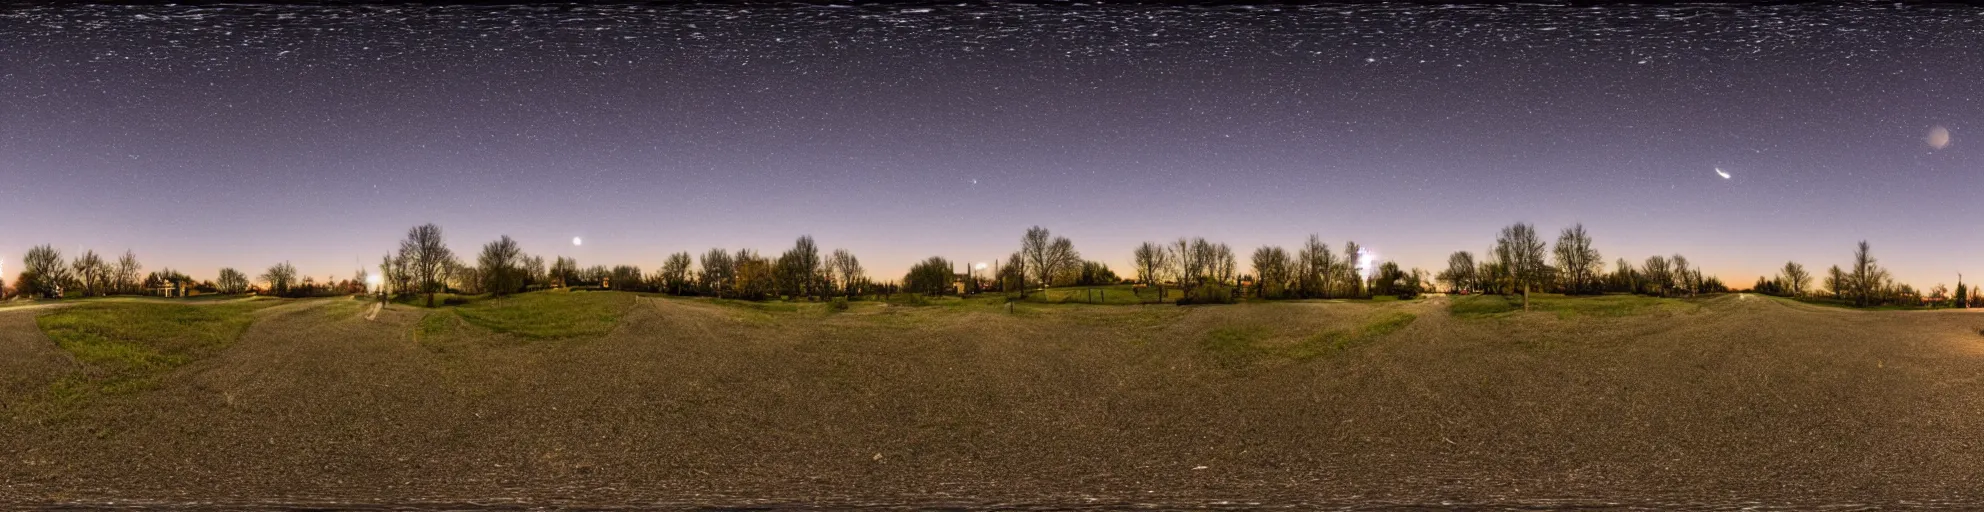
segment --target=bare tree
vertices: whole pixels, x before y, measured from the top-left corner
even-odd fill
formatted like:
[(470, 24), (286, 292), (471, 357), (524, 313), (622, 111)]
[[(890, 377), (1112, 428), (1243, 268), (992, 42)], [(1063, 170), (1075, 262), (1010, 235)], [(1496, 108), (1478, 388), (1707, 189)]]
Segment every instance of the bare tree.
[(1162, 301), (1164, 297), (1163, 278), (1170, 265), (1170, 257), (1164, 246), (1153, 242), (1143, 242), (1133, 252), (1133, 262), (1136, 269), (1138, 281), (1154, 288), (1158, 296), (1158, 301)]
[(1566, 292), (1574, 294), (1594, 293), (1598, 291), (1599, 276), (1602, 271), (1603, 262), (1599, 252), (1593, 248), (1591, 239), (1580, 222), (1572, 227), (1562, 230), (1554, 251), (1555, 261), (1558, 269), (1563, 278), (1563, 284)]
[(1671, 268), (1667, 259), (1663, 256), (1655, 255), (1647, 258), (1640, 273), (1644, 287), (1644, 292), (1651, 295), (1665, 296), (1672, 285), (1673, 278)]
[(865, 271), (856, 257), (849, 251), (845, 249), (836, 249), (827, 259), (826, 267), (830, 272), (837, 279), (844, 295), (851, 298), (855, 295), (857, 285), (865, 276)]
[(670, 255), (665, 261), (658, 273), (657, 279), (665, 292), (674, 295), (683, 295), (688, 287), (690, 269), (693, 260), (688, 252), (679, 252)]
[(1877, 296), (1886, 286), (1889, 274), (1877, 264), (1877, 259), (1871, 256), (1869, 243), (1863, 240), (1858, 242), (1847, 278), (1848, 287), (1852, 294), (1856, 306), (1864, 307), (1873, 304), (1879, 300)]
[(1237, 287), (1236, 277), (1237, 271), (1237, 258), (1230, 246), (1224, 243), (1219, 243), (1212, 246), (1212, 257), (1208, 265), (1215, 280), (1219, 282), (1222, 286), (1231, 284)]
[(523, 286), (525, 272), (521, 265), (523, 258), (519, 245), (510, 237), (503, 235), (497, 240), (485, 245), (478, 258), (482, 288), (486, 291), (500, 296), (516, 292)]
[(1629, 293), (1637, 293), (1640, 280), (1638, 273), (1632, 265), (1625, 258), (1619, 258), (1616, 262), (1614, 271), (1610, 277), (1614, 291), (1621, 291)]
[(783, 254), (777, 259), (776, 278), (783, 286), (781, 292), (796, 298), (804, 296), (810, 299), (823, 295), (819, 281), (822, 263), (818, 247), (810, 236), (802, 236), (797, 239), (794, 247)]
[(700, 262), (701, 269), (699, 277), (703, 287), (708, 289), (710, 293), (719, 298), (723, 298), (726, 291), (730, 289), (735, 279), (735, 263), (729, 253), (719, 248), (713, 248), (701, 257)]
[(15, 284), (18, 293), (43, 298), (51, 298), (59, 296), (70, 282), (70, 269), (64, 262), (60, 251), (49, 245), (40, 245), (30, 249), (23, 257), (23, 270), (18, 276)]
[(71, 263), (75, 278), (79, 280), (86, 296), (100, 296), (104, 294), (111, 272), (105, 265), (103, 261), (92, 249), (75, 258)]
[(1683, 255), (1675, 254), (1669, 260), (1671, 267), (1672, 282), (1671, 286), (1675, 289), (1690, 296), (1698, 292), (1699, 286), (1697, 274), (1692, 270), (1689, 262)]
[(1783, 291), (1793, 297), (1799, 297), (1804, 295), (1812, 278), (1802, 265), (1793, 261), (1787, 262), (1780, 272), (1778, 279)]
[(1531, 224), (1519, 222), (1503, 229), (1497, 239), (1495, 252), (1503, 257), (1503, 263), (1508, 266), (1508, 272), (1522, 292), (1524, 309), (1529, 310), (1529, 294), (1532, 288), (1541, 283), (1547, 276), (1544, 261), (1545, 242), (1541, 240)]
[(271, 266), (260, 278), (270, 284), (270, 291), (279, 295), (288, 293), (296, 282), (297, 274), (295, 267), (288, 262), (284, 262)]
[(1295, 277), (1296, 285), (1301, 297), (1330, 297), (1333, 283), (1336, 278), (1340, 262), (1329, 246), (1322, 241), (1319, 235), (1312, 234), (1297, 252)]
[(454, 259), (453, 253), (446, 247), (441, 228), (434, 224), (429, 223), (410, 229), (406, 239), (401, 243), (400, 257), (406, 259), (415, 285), (420, 292), (427, 294), (427, 305), (432, 308), (435, 304), (435, 294), (438, 288), (444, 285), (448, 268)]
[[(1034, 226), (1023, 235), (1021, 252), (1024, 261), (1043, 289), (1051, 285), (1055, 276), (1069, 267), (1080, 263), (1080, 255), (1073, 249), (1071, 241), (1064, 237), (1051, 237), (1048, 230), (1039, 226)], [(1027, 290), (1022, 282), (1022, 298)]]
[(1364, 267), (1369, 262), (1365, 261), (1366, 256), (1360, 245), (1353, 241), (1347, 241), (1344, 250), (1344, 257), (1332, 274), (1338, 277), (1337, 281), (1350, 297), (1359, 298), (1364, 297), (1365, 277), (1364, 272), (1376, 270)]
[(1185, 296), (1190, 297), (1206, 274), (1207, 261), (1210, 256), (1210, 245), (1202, 238), (1195, 239), (1181, 238), (1169, 246), (1172, 266), (1171, 272)]
[(580, 270), (575, 259), (557, 256), (548, 271), (548, 281), (557, 283), (556, 286), (565, 287), (573, 286), (581, 280)]
[(394, 295), (404, 295), (415, 293), (410, 261), (404, 257), (387, 254), (382, 259), (380, 270), (383, 280)]
[(116, 289), (122, 293), (139, 293), (139, 289), (142, 266), (133, 252), (128, 249), (119, 259), (116, 267), (114, 280)]
[(1473, 289), (1476, 284), (1476, 277), (1477, 269), (1474, 256), (1466, 251), (1458, 251), (1451, 254), (1449, 258), (1449, 267), (1437, 276), (1437, 280), (1446, 281), (1455, 293), (1465, 290)]
[(248, 288), (249, 282), (247, 276), (241, 272), (233, 268), (222, 268), (219, 272), (219, 276), (216, 283), (217, 287), (222, 294), (236, 294), (243, 293)]
[(1289, 286), (1289, 274), (1291, 262), (1286, 251), (1280, 247), (1264, 246), (1257, 249), (1253, 255), (1251, 262), (1254, 270), (1256, 282), (1256, 296), (1262, 298), (1272, 298), (1285, 293)]

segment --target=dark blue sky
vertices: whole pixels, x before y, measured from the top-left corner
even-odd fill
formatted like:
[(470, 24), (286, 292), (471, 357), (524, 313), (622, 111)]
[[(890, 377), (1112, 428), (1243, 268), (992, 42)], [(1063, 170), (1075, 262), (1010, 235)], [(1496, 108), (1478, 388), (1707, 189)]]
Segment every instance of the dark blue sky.
[[(126, 7), (14, 8), (0, 15), (0, 260), (12, 265), (30, 245), (136, 251), (152, 270), (168, 265), (207, 279), (222, 265), (254, 271), (287, 259), (311, 276), (345, 276), (378, 260), (412, 224), (439, 222), (461, 254), (504, 233), (520, 239), (527, 252), (654, 268), (667, 252), (746, 247), (777, 253), (801, 233), (860, 255), (872, 273), (887, 279), (928, 255), (983, 262), (1013, 251), (1024, 228), (1038, 223), (1072, 239), (1084, 255), (1124, 270), (1135, 242), (1201, 235), (1248, 253), (1261, 244), (1294, 245), (1313, 232), (1338, 245), (1351, 238), (1404, 265), (1438, 269), (1452, 250), (1482, 251), (1500, 226), (1523, 219), (1548, 232), (1583, 221), (1608, 260), (1679, 252), (1739, 286), (1793, 258), (1816, 270), (1846, 260), (1853, 242), (1866, 238), (1899, 279), (1924, 287), (1984, 270), (1975, 212), (1984, 196), (1984, 164), (1968, 135), (1982, 113), (1984, 20), (1978, 11), (1905, 7), (1633, 8), (1346, 6), (1259, 8), (1062, 7), (992, 4), (885, 8), (482, 8)], [(1953, 135), (1939, 150), (1924, 139), (1938, 125)]]

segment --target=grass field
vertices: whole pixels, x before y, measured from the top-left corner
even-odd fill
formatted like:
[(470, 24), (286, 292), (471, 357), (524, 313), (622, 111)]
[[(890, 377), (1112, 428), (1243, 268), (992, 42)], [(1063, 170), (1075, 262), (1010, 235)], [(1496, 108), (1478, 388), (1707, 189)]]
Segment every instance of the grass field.
[(178, 304), (153, 301), (104, 299), (57, 309), (36, 318), (40, 328), (56, 345), (72, 354), (82, 368), (53, 388), (58, 395), (72, 399), (99, 394), (120, 394), (145, 389), (155, 384), (158, 377), (189, 362), (216, 353), (234, 342), (253, 320), (251, 312), (283, 302), (278, 300), (241, 300), (200, 304)]
[[(633, 305), (636, 295), (622, 292), (573, 292), (555, 290), (520, 294), (506, 297), (478, 299), (452, 310), (471, 325), (533, 339), (559, 339), (602, 335), (614, 328), (623, 314)], [(448, 313), (438, 312), (430, 314), (443, 315)]]
[[(1632, 295), (1567, 296), (1559, 294), (1530, 294), (1530, 311), (1556, 314), (1563, 319), (1582, 316), (1599, 317), (1611, 317), (1663, 313), (1682, 313), (1698, 310), (1698, 303), (1686, 299), (1664, 298)], [(1519, 295), (1505, 296), (1495, 295), (1450, 296), (1449, 312), (1457, 317), (1472, 318), (1487, 318), (1505, 316), (1523, 311), (1523, 298)]]
[(865, 299), (837, 311), (824, 302), (748, 302), (607, 292), (535, 292), (439, 308), (389, 305), (368, 321), (366, 301), (337, 298), (184, 304), (116, 300), (0, 313), (0, 509), (67, 503), (179, 503), (246, 508), (320, 507), (388, 502), (749, 507), (802, 501), (848, 507), (1199, 508), (1219, 500), (1303, 509), (1375, 502), (1431, 508), (1740, 507), (1811, 508), (1825, 503), (1977, 505), (1984, 478), (1984, 404), (1984, 315), (1961, 311), (1859, 312), (1733, 294), (1684, 299), (1536, 296), (1528, 313), (1504, 297), (1436, 297), (1406, 301), (1295, 301), (1188, 307), (931, 298), (919, 306)]

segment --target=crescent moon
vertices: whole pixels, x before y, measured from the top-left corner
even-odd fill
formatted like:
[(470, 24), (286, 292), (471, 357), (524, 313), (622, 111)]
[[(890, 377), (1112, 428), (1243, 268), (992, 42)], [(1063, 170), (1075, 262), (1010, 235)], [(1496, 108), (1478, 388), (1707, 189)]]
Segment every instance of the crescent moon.
[(1714, 170), (1717, 175), (1724, 179), (1731, 179), (1732, 176), (1727, 172), (1719, 168), (1715, 168)]

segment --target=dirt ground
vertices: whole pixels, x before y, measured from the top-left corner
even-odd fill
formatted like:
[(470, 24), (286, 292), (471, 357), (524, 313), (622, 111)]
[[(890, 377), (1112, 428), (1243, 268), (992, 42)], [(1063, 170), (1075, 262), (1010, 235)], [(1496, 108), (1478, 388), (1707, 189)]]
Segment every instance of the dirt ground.
[[(60, 416), (0, 410), (0, 505), (431, 507), (435, 508), (760, 506), (1242, 507), (1348, 505), (1683, 508), (1751, 506), (1794, 508), (1841, 505), (1984, 507), (1984, 313), (1848, 311), (1732, 295), (1702, 300), (1700, 310), (1625, 317), (1451, 317), (1440, 298), (1410, 303), (1291, 303), (1196, 307), (1027, 307), (1012, 316), (996, 308), (859, 308), (849, 313), (771, 312), (693, 300), (641, 298), (612, 333), (602, 338), (526, 341), (447, 319), (442, 329), (418, 329), (424, 310), (394, 305), (367, 322), (363, 310), (312, 300), (267, 309), (233, 347), (173, 371), (158, 389), (99, 400)], [(77, 364), (36, 329), (33, 311), (0, 311), (0, 403), (22, 404)], [(1288, 343), (1398, 311), (1417, 315), (1404, 329), (1311, 359), (1220, 356), (1206, 347), (1215, 332), (1247, 332), (1262, 344)]]

